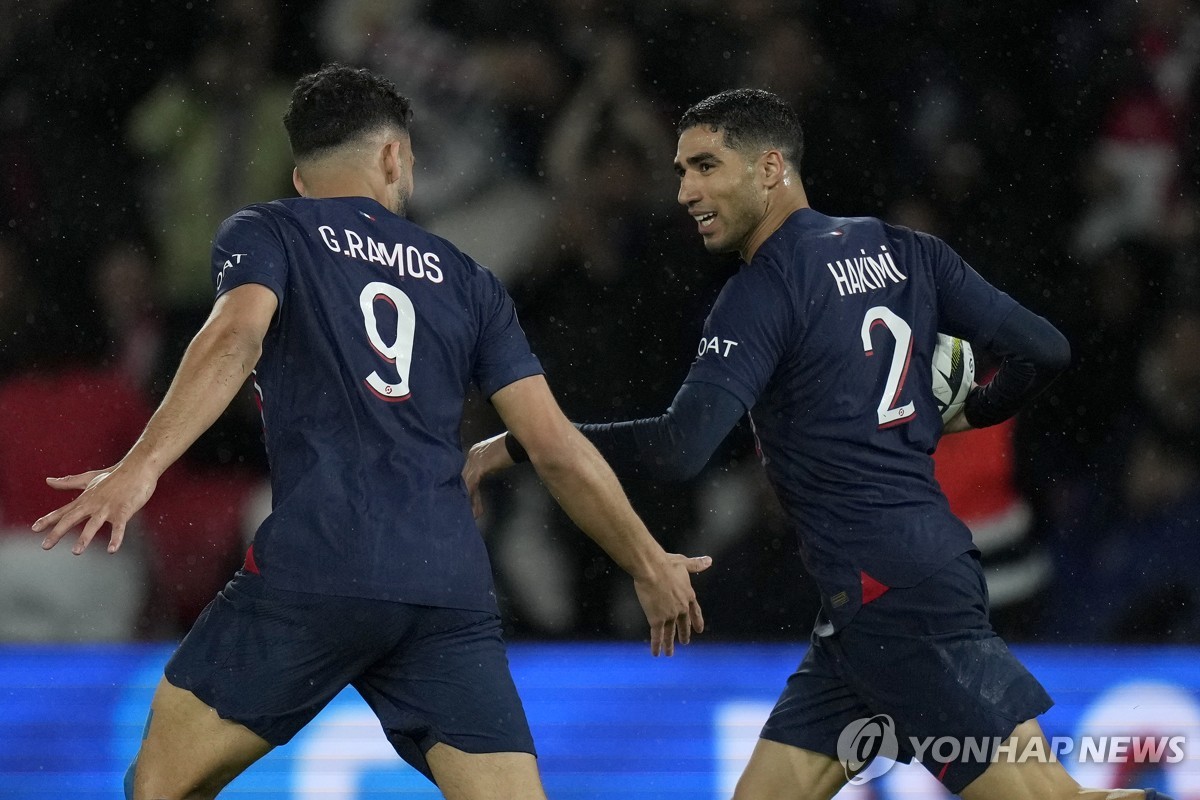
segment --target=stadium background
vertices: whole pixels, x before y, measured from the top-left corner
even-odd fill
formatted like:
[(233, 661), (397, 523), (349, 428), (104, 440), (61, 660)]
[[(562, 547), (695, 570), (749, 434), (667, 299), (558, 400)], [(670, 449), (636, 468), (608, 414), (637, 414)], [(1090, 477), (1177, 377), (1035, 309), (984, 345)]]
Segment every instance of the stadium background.
[[(83, 686), (134, 686), (185, 628), (235, 567), (265, 503), (265, 462), (249, 392), (163, 481), (136, 540), (120, 560), (33, 552), (27, 525), (56, 502), (41, 478), (115, 462), (145, 420), (208, 305), (207, 243), (215, 224), (242, 204), (289, 193), (290, 163), (278, 116), (294, 77), (331, 59), (370, 66), (390, 76), (416, 102), (417, 220), (458, 243), (505, 279), (563, 405), (574, 419), (613, 419), (661, 411), (686, 371), (708, 302), (733, 263), (704, 253), (674, 201), (672, 122), (689, 103), (731, 85), (765, 86), (795, 102), (807, 130), (804, 176), (813, 205), (828, 214), (873, 214), (942, 236), (992, 281), (1063, 328), (1074, 345), (1074, 368), (1011, 426), (939, 450), (942, 482), (984, 547), (1000, 632), (1050, 655), (1051, 689), (1071, 690), (1084, 661), (1115, 665), (1091, 699), (1145, 669), (1200, 642), (1200, 550), (1194, 544), (1200, 509), (1200, 348), (1198, 171), (1200, 8), (1188, 0), (1017, 2), (980, 8), (947, 0), (865, 0), (843, 3), (683, 0), (646, 3), (551, 0), (114, 2), (0, 1), (0, 643), (0, 748), (0, 791), (20, 774), (72, 771), (52, 750), (89, 718), (98, 751), (120, 753), (127, 719)], [(721, 698), (721, 677), (758, 652), (768, 666), (753, 695), (776, 689), (800, 649), (754, 651), (761, 643), (803, 642), (815, 600), (740, 428), (700, 481), (681, 487), (629, 484), (634, 504), (670, 549), (713, 554), (716, 566), (697, 583), (711, 629), (691, 652), (716, 673), (670, 672)], [(528, 470), (491, 485), (486, 531), (511, 636), (528, 664), (589, 662), (585, 642), (638, 640), (642, 630), (627, 581), (558, 514)], [(485, 403), (472, 403), (464, 440), (499, 429)], [(59, 723), (29, 731), (16, 704), (30, 696)], [(81, 787), (113, 765), (80, 759)], [(654, 666), (628, 679), (655, 697)], [(1186, 672), (1168, 679), (1195, 702), (1197, 686)], [(98, 651), (27, 644), (113, 642)], [(640, 665), (636, 651), (614, 643), (611, 658)], [(603, 670), (577, 679), (600, 692)], [(711, 756), (715, 733), (696, 737)], [(75, 671), (99, 659), (109, 671)]]

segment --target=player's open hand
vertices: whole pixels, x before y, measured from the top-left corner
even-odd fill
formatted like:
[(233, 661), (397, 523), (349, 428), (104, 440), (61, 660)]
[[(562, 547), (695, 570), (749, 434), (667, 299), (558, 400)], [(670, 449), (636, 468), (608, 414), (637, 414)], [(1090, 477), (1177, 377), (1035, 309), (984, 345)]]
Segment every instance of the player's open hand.
[(72, 529), (81, 524), (83, 528), (72, 550), (75, 555), (81, 554), (104, 524), (111, 524), (111, 531), (108, 552), (115, 553), (122, 543), (127, 522), (147, 501), (156, 487), (157, 477), (150, 472), (119, 464), (106, 470), (97, 470), (59, 478), (47, 478), (47, 483), (54, 488), (67, 491), (84, 490), (74, 500), (42, 517), (33, 524), (33, 530), (39, 533), (50, 528), (42, 543), (43, 549), (50, 550)]
[(635, 578), (635, 589), (650, 626), (652, 655), (657, 657), (661, 653), (672, 657), (676, 638), (684, 645), (690, 643), (692, 632), (699, 633), (704, 629), (703, 616), (691, 582), (691, 575), (707, 570), (713, 562), (709, 556), (689, 557), (678, 554), (666, 554), (666, 559), (652, 578)]

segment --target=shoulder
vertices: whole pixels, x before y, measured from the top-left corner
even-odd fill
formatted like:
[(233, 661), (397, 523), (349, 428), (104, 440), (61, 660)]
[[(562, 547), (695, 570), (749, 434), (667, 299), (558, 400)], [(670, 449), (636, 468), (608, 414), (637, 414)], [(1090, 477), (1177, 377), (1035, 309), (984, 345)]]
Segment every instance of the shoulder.
[(277, 200), (266, 203), (256, 203), (243, 207), (225, 219), (218, 228), (218, 235), (231, 230), (255, 227), (261, 227), (277, 230), (280, 224), (285, 219), (296, 217), (295, 211), (287, 205), (289, 201), (283, 200)]
[(460, 249), (455, 243), (448, 239), (432, 232), (409, 220), (405, 219), (404, 221), (437, 247), (446, 251), (456, 260), (460, 262), (473, 273), (478, 272), (492, 273), (471, 256)]
[(940, 250), (951, 250), (950, 246), (943, 240), (937, 236), (926, 232), (899, 225), (892, 224), (876, 220), (887, 237), (895, 243), (919, 248), (928, 252), (932, 252)]
[(865, 240), (877, 242), (883, 239), (901, 238), (912, 232), (888, 224), (877, 218), (868, 216), (850, 217), (829, 216), (810, 208), (804, 208), (793, 213), (785, 222), (762, 246), (754, 259), (783, 266), (834, 257), (840, 257), (858, 242)]
[(503, 288), (501, 281), (491, 270), (463, 251), (451, 240), (431, 232), (410, 221), (405, 221), (426, 238), (427, 244), (449, 256), (450, 264), (443, 265), (445, 269), (458, 272), (464, 282), (499, 289)]
[(832, 218), (838, 223), (837, 229), (843, 231), (845, 241), (841, 243), (842, 248), (849, 250), (852, 257), (856, 252), (855, 247), (866, 247), (869, 253), (879, 249), (879, 245), (884, 245), (899, 256), (920, 256), (930, 260), (956, 255), (948, 244), (933, 234), (886, 222), (873, 216)]

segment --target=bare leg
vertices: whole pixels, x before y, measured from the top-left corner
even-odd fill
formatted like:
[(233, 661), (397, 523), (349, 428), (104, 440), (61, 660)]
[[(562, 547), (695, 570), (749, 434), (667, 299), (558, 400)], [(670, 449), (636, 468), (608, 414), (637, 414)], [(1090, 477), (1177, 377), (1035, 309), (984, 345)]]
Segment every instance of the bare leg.
[(760, 738), (736, 787), (734, 800), (829, 800), (847, 781), (843, 765), (835, 758), (800, 748)]
[(426, 759), (438, 785), (447, 800), (510, 800), (515, 797), (524, 800), (545, 800), (546, 796), (540, 780), (535, 756), (527, 753), (470, 754), (439, 742), (426, 753)]
[(136, 800), (209, 800), (249, 766), (272, 749), (271, 745), (243, 726), (220, 718), (215, 711), (189, 692), (172, 685), (163, 678), (159, 683), (151, 707), (151, 719), (134, 767), (133, 795)]
[[(1145, 796), (1141, 790), (1088, 789), (1080, 787), (1060, 763), (1031, 759), (1018, 763), (1016, 759), (1001, 759), (990, 765), (981, 776), (970, 783), (961, 793), (962, 800), (1140, 800)], [(1044, 735), (1037, 720), (1029, 720), (1017, 726), (1009, 742), (1016, 740), (1016, 746), (1010, 751), (1019, 754), (1024, 752), (1028, 742), (1035, 738), (1043, 739), (1043, 752), (1050, 752), (1049, 744), (1044, 741)]]

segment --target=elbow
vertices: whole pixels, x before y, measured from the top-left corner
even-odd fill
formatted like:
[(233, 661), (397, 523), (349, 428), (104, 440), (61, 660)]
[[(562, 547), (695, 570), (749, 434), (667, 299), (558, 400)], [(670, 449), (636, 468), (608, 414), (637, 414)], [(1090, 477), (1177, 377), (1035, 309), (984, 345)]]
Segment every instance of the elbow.
[(198, 333), (191, 346), (200, 355), (236, 365), (244, 377), (254, 369), (262, 353), (262, 339), (246, 326), (220, 325), (205, 327)]
[(1053, 339), (1047, 342), (1047, 346), (1041, 356), (1040, 361), (1042, 366), (1048, 371), (1056, 375), (1062, 373), (1070, 366), (1072, 355), (1070, 345), (1066, 337), (1056, 330)]
[(243, 372), (247, 375), (253, 370), (262, 354), (262, 339), (253, 332), (245, 329), (232, 329), (221, 341), (222, 351), (225, 356), (232, 359), (239, 364)]
[(561, 476), (579, 471), (587, 461), (585, 450), (581, 443), (587, 441), (568, 424), (555, 431), (544, 429), (534, 431), (523, 437), (518, 439), (535, 471), (544, 479)]
[(529, 463), (543, 483), (552, 487), (571, 476), (579, 473), (579, 467), (578, 463), (556, 452), (534, 451), (529, 451)]
[(663, 432), (663, 436), (659, 446), (650, 448), (645, 457), (645, 465), (643, 469), (653, 477), (664, 481), (683, 482), (696, 478), (707, 464), (714, 450), (701, 441), (696, 431), (684, 429), (668, 414), (669, 423)]
[(653, 477), (666, 481), (677, 482), (685, 482), (696, 478), (708, 462), (708, 456), (704, 454), (687, 452), (680, 449), (675, 449), (665, 457), (654, 458), (649, 466)]

